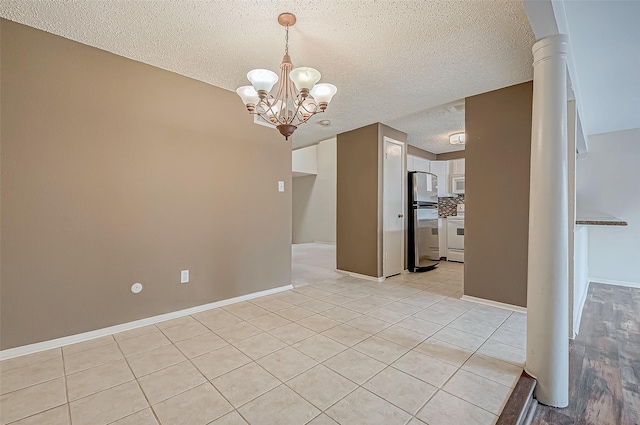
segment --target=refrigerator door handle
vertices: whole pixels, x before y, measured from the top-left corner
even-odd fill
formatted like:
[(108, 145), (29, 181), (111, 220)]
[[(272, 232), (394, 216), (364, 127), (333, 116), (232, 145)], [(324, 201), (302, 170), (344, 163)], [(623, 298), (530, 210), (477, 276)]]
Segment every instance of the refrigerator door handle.
[(415, 268), (418, 269), (420, 262), (420, 249), (419, 251), (420, 237), (418, 223), (419, 223), (417, 210), (414, 210), (414, 237), (414, 254), (413, 252), (414, 258)]

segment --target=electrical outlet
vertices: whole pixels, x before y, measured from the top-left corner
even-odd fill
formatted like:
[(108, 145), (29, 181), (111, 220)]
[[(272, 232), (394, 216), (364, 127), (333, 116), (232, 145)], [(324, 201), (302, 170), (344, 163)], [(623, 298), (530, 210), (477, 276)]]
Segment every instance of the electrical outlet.
[(181, 273), (181, 283), (188, 283), (189, 281), (189, 270), (182, 270)]

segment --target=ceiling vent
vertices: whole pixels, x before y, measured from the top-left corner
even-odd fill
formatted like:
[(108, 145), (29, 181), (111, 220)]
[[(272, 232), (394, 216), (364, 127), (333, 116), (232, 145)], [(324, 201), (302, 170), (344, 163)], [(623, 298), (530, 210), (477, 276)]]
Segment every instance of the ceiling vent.
[(465, 103), (464, 100), (463, 100), (451, 103), (444, 106), (446, 110), (452, 113), (454, 113), (464, 111), (465, 107)]

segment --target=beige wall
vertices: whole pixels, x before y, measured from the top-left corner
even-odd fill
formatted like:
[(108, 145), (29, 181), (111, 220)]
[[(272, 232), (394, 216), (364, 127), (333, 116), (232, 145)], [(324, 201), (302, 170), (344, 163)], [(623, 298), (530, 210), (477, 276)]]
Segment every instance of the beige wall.
[(378, 276), (378, 162), (379, 158), (378, 135), (378, 123), (337, 135), (337, 182), (336, 263), (338, 269), (371, 276)]
[(459, 150), (461, 151), (456, 151), (439, 154), (436, 155), (436, 159), (439, 161), (443, 161), (456, 159), (465, 158), (465, 150)]
[(465, 166), (466, 183), (465, 204), (465, 295), (526, 307), (530, 152), (531, 143), (532, 81), (468, 98), (465, 102), (466, 155)]
[(337, 269), (380, 278), (383, 274), (383, 229), (382, 204), (383, 176), (380, 170), (382, 166), (384, 145), (384, 137), (388, 137), (406, 144), (407, 134), (379, 123), (337, 135), (337, 231), (336, 241)]
[(437, 155), (425, 150), (416, 147), (411, 145), (407, 145), (407, 154), (416, 156), (431, 160), (436, 160)]
[[(2, 191), (1, 260), (1, 349), (5, 349), (101, 328), (291, 283), (291, 146), (275, 131), (253, 123), (234, 93), (2, 19), (1, 24)], [(181, 285), (179, 281), (181, 269), (191, 270), (191, 283)], [(141, 282), (145, 289), (136, 296), (129, 291), (133, 282)], [(284, 179), (287, 191), (279, 194), (276, 181)]]
[(325, 242), (336, 243), (336, 156), (337, 142), (335, 137), (319, 143), (316, 148), (317, 158), (317, 175), (298, 177), (294, 178), (292, 182), (293, 224), (293, 243)]

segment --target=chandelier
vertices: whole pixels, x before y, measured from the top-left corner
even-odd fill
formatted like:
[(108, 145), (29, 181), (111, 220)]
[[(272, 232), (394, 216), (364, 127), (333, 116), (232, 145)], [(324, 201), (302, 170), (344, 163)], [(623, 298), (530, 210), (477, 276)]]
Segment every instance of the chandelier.
[[(252, 85), (239, 87), (236, 92), (241, 98), (250, 114), (256, 115), (266, 122), (275, 126), (286, 139), (293, 134), (299, 125), (305, 123), (314, 115), (320, 112), (324, 112), (338, 89), (333, 85), (325, 83), (318, 83), (321, 77), (320, 72), (313, 68), (307, 67), (294, 68), (288, 52), (288, 40), (289, 28), (295, 24), (296, 16), (290, 13), (283, 13), (278, 16), (278, 22), (285, 27), (285, 53), (280, 68), (280, 77), (275, 73), (266, 69), (255, 69), (247, 73), (247, 77)], [(280, 83), (275, 96), (270, 93), (278, 80)]]

